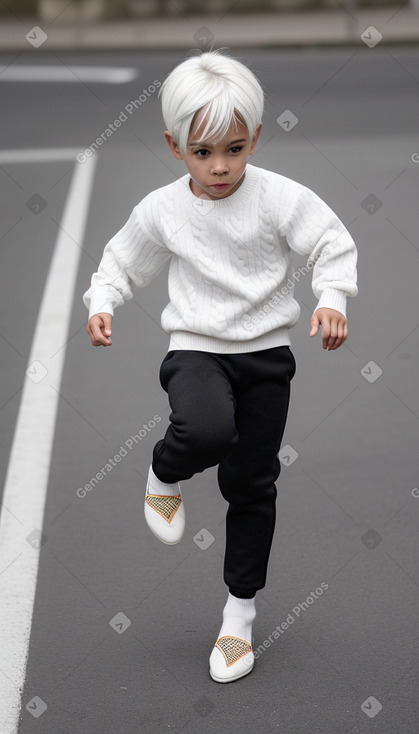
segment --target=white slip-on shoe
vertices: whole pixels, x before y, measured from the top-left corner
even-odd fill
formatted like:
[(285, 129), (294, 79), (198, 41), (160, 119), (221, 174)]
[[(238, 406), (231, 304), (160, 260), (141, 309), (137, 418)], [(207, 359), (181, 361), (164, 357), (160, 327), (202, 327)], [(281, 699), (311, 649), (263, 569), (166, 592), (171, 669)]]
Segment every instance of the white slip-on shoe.
[(150, 487), (147, 484), (144, 506), (144, 512), (146, 523), (155, 536), (162, 542), (169, 545), (178, 543), (181, 539), (183, 535), (185, 526), (185, 514), (183, 501), (180, 486), (178, 482), (178, 491), (177, 495), (173, 496), (154, 494), (149, 492)]
[(211, 653), (209, 660), (209, 672), (212, 679), (217, 682), (222, 683), (226, 683), (234, 681), (250, 673), (254, 665), (254, 655), (251, 644), (240, 638), (232, 636), (223, 636), (217, 640)]

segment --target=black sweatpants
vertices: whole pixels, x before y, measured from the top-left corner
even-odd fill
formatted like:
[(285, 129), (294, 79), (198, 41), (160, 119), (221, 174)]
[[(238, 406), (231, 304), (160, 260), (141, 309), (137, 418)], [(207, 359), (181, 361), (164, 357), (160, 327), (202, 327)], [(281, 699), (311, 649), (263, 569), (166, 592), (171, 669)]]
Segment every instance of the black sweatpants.
[(296, 364), (291, 350), (287, 345), (248, 353), (223, 354), (193, 350), (171, 350), (164, 356), (159, 373), (160, 384), (168, 394), (171, 409), (170, 424), (163, 439), (158, 441), (153, 450), (152, 468), (162, 482), (171, 483), (188, 479), (209, 467), (218, 465), (217, 478), (222, 497), (229, 503), (226, 519), (226, 543), (224, 563), (224, 580), (231, 593), (238, 597), (249, 598), (265, 586), (269, 556), (274, 532), (277, 490), (274, 483), (280, 473), (279, 451), (285, 427), (290, 397), (290, 383), (295, 374)]

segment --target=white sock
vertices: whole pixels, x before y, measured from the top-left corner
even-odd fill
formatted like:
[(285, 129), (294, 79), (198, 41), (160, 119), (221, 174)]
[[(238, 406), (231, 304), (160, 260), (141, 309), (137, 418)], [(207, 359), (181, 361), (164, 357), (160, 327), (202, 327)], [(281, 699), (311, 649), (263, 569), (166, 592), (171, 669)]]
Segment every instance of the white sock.
[(179, 487), (177, 482), (172, 484), (164, 483), (158, 479), (154, 473), (151, 465), (150, 465), (147, 484), (147, 493), (151, 494), (171, 496), (175, 496), (179, 495)]
[(228, 636), (232, 636), (241, 638), (252, 644), (252, 624), (256, 616), (255, 597), (248, 599), (237, 598), (229, 592), (227, 602), (223, 610), (223, 623), (218, 637)]

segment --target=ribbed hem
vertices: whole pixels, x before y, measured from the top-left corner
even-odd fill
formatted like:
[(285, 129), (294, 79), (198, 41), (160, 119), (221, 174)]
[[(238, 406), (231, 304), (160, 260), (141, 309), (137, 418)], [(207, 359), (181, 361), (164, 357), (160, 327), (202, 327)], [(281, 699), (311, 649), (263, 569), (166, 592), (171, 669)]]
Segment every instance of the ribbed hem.
[(331, 308), (340, 311), (346, 318), (346, 306), (347, 298), (346, 293), (340, 290), (332, 288), (325, 288), (322, 293), (317, 306), (315, 310), (324, 307)]
[(243, 353), (263, 350), (279, 346), (291, 346), (288, 328), (284, 327), (280, 327), (256, 338), (249, 340), (238, 341), (224, 340), (197, 333), (179, 330), (171, 333), (168, 351), (184, 349), (185, 350), (191, 350), (230, 354), (235, 353)]

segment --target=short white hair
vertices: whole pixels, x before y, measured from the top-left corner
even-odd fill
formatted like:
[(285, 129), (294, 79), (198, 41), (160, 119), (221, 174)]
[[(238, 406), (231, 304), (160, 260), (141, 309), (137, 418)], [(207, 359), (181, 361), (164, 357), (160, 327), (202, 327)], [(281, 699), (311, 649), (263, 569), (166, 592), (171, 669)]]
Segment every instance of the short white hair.
[(264, 103), (264, 93), (260, 83), (256, 77), (244, 64), (215, 50), (186, 59), (175, 68), (164, 81), (159, 93), (162, 103), (162, 112), (166, 128), (178, 144), (182, 154), (186, 151), (188, 137), (192, 121), (197, 111), (204, 108), (208, 115), (206, 126), (200, 138), (202, 141), (210, 137), (217, 141), (224, 137), (233, 120), (244, 122), (252, 139), (257, 128), (262, 119)]

